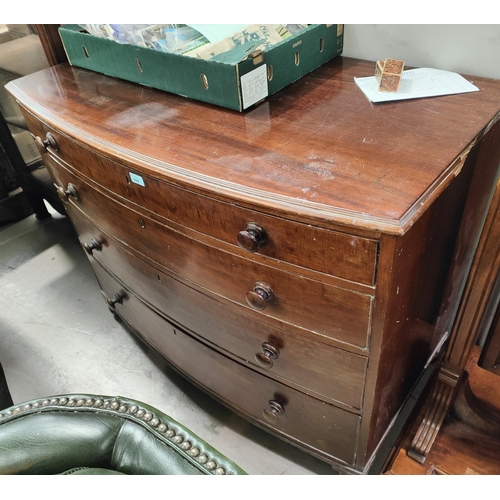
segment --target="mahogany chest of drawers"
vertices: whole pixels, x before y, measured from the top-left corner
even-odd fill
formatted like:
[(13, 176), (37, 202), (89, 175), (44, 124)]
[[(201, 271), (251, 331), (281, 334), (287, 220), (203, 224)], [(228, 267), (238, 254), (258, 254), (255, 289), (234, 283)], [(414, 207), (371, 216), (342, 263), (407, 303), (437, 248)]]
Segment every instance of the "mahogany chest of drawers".
[(379, 105), (369, 104), (352, 79), (373, 74), (375, 64), (342, 57), (332, 61), (243, 115), (62, 64), (10, 83), (7, 88), (18, 101), (89, 259), (110, 309), (124, 319), (142, 339), (159, 351), (178, 371), (233, 410), (268, 431), (349, 473), (366, 472), (383, 438), (436, 347), (445, 339), (453, 322), (497, 176), (500, 159), (500, 83), (475, 77), (480, 92)]

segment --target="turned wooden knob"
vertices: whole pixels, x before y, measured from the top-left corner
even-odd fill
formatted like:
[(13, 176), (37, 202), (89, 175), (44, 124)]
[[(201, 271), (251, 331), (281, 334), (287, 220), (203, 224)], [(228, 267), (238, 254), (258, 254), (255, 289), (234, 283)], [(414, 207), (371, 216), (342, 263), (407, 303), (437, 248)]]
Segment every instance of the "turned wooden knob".
[(87, 254), (91, 255), (94, 250), (98, 251), (102, 251), (102, 247), (100, 243), (94, 238), (93, 237), (89, 243), (83, 243), (83, 247)]
[(256, 252), (260, 247), (267, 239), (267, 235), (264, 229), (258, 225), (254, 223), (247, 223), (245, 230), (239, 232), (237, 236), (237, 242), (240, 247), (244, 250), (248, 252)]
[(277, 402), (273, 400), (269, 400), (269, 408), (263, 411), (263, 416), (269, 423), (276, 424), (278, 420), (285, 410), (282, 405)]
[(112, 298), (107, 297), (106, 300), (108, 306), (111, 311), (114, 312), (115, 310), (115, 305), (117, 304), (121, 304), (122, 302), (122, 297), (119, 295), (115, 293)]
[(78, 199), (78, 198), (75, 186), (73, 184), (69, 183), (67, 188), (66, 191), (63, 187), (55, 185), (57, 186), (56, 187), (57, 193), (62, 202), (67, 203), (68, 203), (69, 199), (70, 196), (76, 200)]
[(263, 311), (266, 307), (268, 302), (274, 297), (274, 293), (271, 287), (264, 283), (260, 282), (256, 282), (254, 285), (253, 290), (247, 293), (246, 300), (249, 306), (256, 310)]
[(255, 359), (257, 363), (263, 367), (268, 369), (272, 368), (273, 364), (273, 360), (278, 358), (280, 354), (280, 351), (270, 343), (266, 342), (262, 344), (262, 352), (255, 353)]
[(55, 151), (59, 150), (58, 149), (57, 143), (55, 139), (50, 132), (46, 134), (46, 138), (47, 139), (43, 140), (38, 136), (35, 137), (35, 142), (41, 154), (44, 154), (47, 150), (48, 146), (49, 147)]

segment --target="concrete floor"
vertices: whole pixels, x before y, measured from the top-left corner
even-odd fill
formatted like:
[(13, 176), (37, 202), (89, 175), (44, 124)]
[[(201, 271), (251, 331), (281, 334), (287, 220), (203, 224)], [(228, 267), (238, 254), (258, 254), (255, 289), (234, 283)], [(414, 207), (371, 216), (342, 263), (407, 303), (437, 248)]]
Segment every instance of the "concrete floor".
[(152, 405), (185, 425), (252, 475), (335, 475), (330, 466), (287, 444), (250, 424), (213, 400), (173, 371), (159, 355), (126, 330), (110, 313), (103, 299), (87, 258), (68, 219), (52, 211), (53, 218), (39, 222), (34, 215), (12, 225), (0, 227), (0, 360), (4, 368), (14, 403), (18, 403), (40, 397), (68, 393), (83, 393), (129, 397)]

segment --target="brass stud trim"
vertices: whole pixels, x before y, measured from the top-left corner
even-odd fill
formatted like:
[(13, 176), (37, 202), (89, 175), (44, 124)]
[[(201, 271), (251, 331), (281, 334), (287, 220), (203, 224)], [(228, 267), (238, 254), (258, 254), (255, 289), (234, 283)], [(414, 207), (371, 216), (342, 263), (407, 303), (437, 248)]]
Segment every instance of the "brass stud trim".
[(222, 467), (218, 466), (217, 462), (209, 456), (209, 453), (200, 449), (199, 445), (195, 446), (189, 441), (186, 441), (182, 435), (165, 423), (151, 412), (134, 404), (129, 406), (123, 402), (116, 398), (109, 399), (99, 398), (69, 398), (64, 396), (59, 398), (43, 399), (15, 406), (8, 410), (0, 413), (0, 424), (8, 422), (11, 418), (20, 414), (34, 412), (41, 408), (45, 411), (50, 410), (52, 406), (55, 409), (65, 406), (74, 408), (74, 411), (85, 411), (91, 409), (100, 408), (106, 411), (120, 413), (124, 415), (129, 415), (129, 418), (139, 419), (150, 427), (158, 434), (162, 434), (168, 438), (171, 445), (176, 447), (184, 454), (194, 459), (208, 471), (213, 474), (220, 475), (226, 475), (227, 471)]

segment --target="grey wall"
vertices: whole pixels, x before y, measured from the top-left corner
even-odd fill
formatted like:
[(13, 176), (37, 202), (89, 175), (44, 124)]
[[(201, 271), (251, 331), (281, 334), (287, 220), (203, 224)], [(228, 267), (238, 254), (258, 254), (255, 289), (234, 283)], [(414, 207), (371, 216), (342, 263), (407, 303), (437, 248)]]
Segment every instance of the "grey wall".
[(403, 60), (407, 66), (428, 67), (452, 71), (459, 73), (500, 79), (500, 24), (469, 25), (463, 24), (428, 25), (374, 24), (345, 24), (343, 56), (372, 60), (391, 58)]

